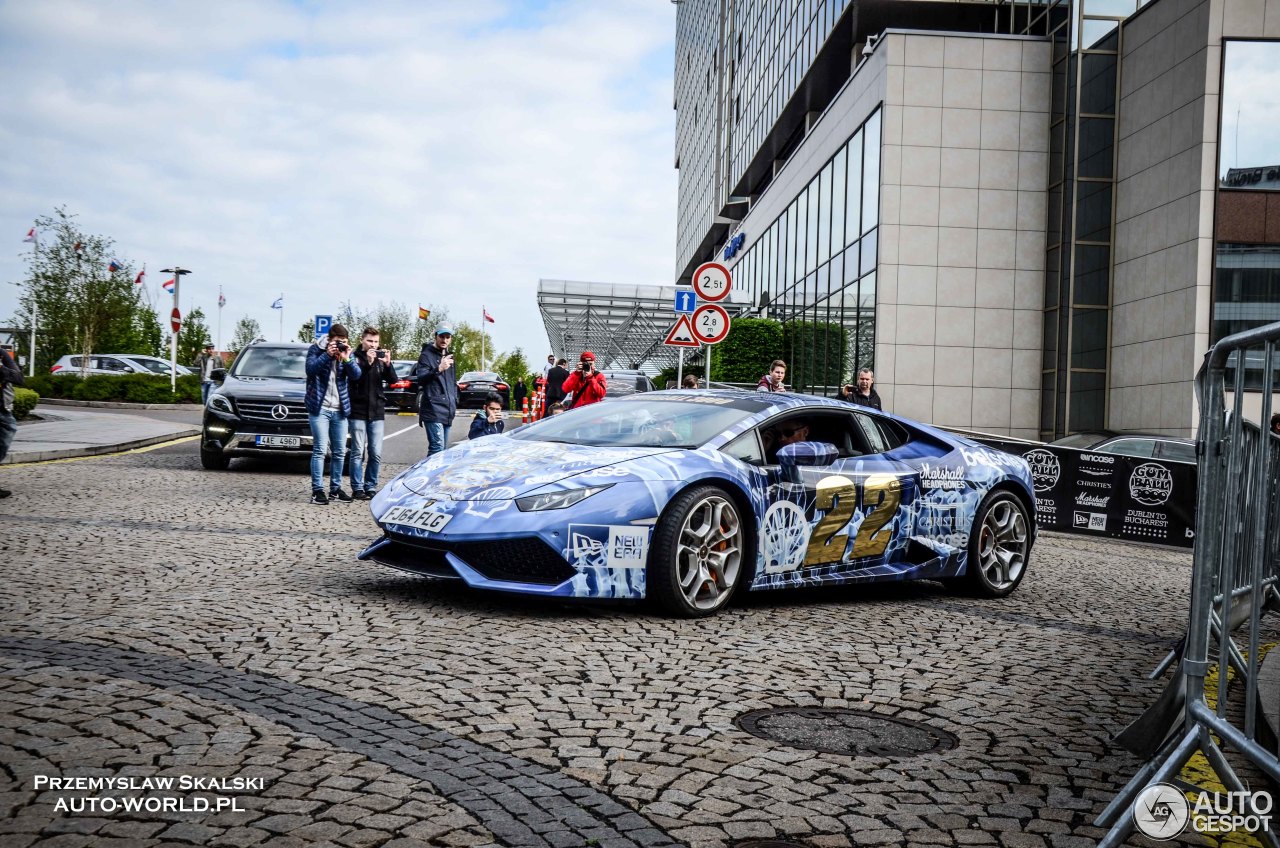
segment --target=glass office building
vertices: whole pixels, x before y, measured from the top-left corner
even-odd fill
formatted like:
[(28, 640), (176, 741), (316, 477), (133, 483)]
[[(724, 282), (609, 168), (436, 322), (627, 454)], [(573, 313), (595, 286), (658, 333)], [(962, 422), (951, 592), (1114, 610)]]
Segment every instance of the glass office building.
[(796, 389), (830, 394), (862, 366), (874, 367), (889, 409), (941, 425), (1040, 438), (1105, 427), (1189, 434), (1197, 418), (1191, 379), (1213, 333), (1268, 304), (1275, 247), (1232, 231), (1232, 244), (1214, 247), (1219, 125), (1215, 109), (1225, 43), (1280, 28), (1262, 7), (1236, 0), (1116, 0), (942, 3), (926, 0), (681, 0), (677, 7), (676, 88), (676, 166), (681, 170), (675, 283), (686, 283), (697, 264), (714, 258), (732, 267), (737, 292), (758, 313), (781, 320)]

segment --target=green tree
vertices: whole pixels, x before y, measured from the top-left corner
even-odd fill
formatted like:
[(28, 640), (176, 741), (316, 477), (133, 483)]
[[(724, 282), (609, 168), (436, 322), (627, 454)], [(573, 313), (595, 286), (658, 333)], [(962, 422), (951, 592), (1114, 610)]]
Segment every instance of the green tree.
[(501, 356), (493, 362), (493, 370), (508, 380), (512, 381), (529, 373), (530, 367), (521, 347), (517, 347), (511, 352)]
[[(155, 341), (143, 312), (148, 309), (142, 301), (140, 289), (133, 284), (134, 274), (129, 264), (121, 262), (112, 271), (109, 266), (114, 260), (114, 242), (107, 237), (84, 233), (64, 207), (56, 208), (54, 215), (38, 217), (35, 224), (41, 240), (31, 255), (24, 288), (13, 323), (21, 327), (30, 326), (33, 310), (38, 318), (37, 369), (46, 371), (57, 358), (72, 352), (87, 356), (92, 353), (152, 353)], [(29, 345), (27, 333), (22, 335), (21, 343)]]
[[(453, 326), (455, 332), (451, 350), (455, 351), (456, 368), (459, 375), (471, 371), (491, 370), (495, 353), (491, 337), (487, 334), (465, 322)], [(482, 344), (482, 337), (483, 341), (485, 363), (481, 364)]]
[(406, 359), (417, 359), (424, 345), (434, 340), (434, 329), (440, 326), (452, 326), (448, 309), (430, 304), (422, 308), (427, 308), (430, 314), (428, 320), (422, 320), (417, 317), (417, 309), (412, 310), (411, 317), (413, 324), (409, 342), (406, 347), (395, 347), (397, 356)]
[(310, 344), (316, 340), (314, 332), (314, 319), (310, 319), (302, 324), (299, 329), (296, 337), (298, 342)]
[[(781, 323), (772, 319), (750, 318), (735, 318), (732, 323), (729, 334), (722, 342), (712, 347), (712, 380), (717, 382), (754, 383), (765, 373), (773, 360), (783, 357), (784, 346), (783, 329)], [(686, 358), (686, 371), (690, 367)]]
[(235, 356), (242, 348), (262, 337), (261, 325), (254, 319), (245, 316), (237, 321), (228, 350)]
[(178, 344), (177, 359), (179, 364), (190, 366), (194, 364), (197, 356), (202, 353), (204, 344), (212, 341), (212, 336), (206, 323), (203, 311), (197, 307), (189, 312), (184, 318), (182, 329), (178, 335)]

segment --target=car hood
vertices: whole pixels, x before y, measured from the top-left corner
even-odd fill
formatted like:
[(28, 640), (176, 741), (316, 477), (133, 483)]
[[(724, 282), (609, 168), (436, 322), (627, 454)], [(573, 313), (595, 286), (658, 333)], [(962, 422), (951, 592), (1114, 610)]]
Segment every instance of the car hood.
[(634, 459), (671, 452), (671, 449), (648, 447), (620, 448), (519, 440), (511, 439), (501, 435), (493, 435), (462, 443), (444, 452), (425, 459), (402, 474), (396, 481), (416, 494), (440, 500), (491, 500), (517, 497), (554, 482), (579, 474)]
[(305, 400), (305, 380), (297, 379), (257, 377), (240, 377), (228, 376), (218, 390), (221, 394), (236, 398), (245, 399), (259, 398), (266, 399)]

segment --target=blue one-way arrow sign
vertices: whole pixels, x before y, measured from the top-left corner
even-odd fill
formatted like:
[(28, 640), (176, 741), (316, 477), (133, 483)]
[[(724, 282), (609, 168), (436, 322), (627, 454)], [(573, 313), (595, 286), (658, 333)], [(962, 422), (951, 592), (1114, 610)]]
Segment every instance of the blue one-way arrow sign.
[(691, 289), (686, 290), (679, 290), (675, 293), (674, 308), (674, 312), (690, 314), (696, 310), (697, 306), (696, 293)]

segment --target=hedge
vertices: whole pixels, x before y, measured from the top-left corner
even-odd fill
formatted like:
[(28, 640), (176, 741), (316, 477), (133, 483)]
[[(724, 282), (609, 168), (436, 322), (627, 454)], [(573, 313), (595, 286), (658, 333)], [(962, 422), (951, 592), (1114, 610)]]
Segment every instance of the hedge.
[(82, 400), (159, 404), (176, 403), (198, 403), (202, 400), (199, 376), (185, 375), (177, 377), (177, 392), (172, 392), (170, 378), (166, 376), (145, 374), (122, 375), (91, 375), (86, 378), (75, 375), (38, 375), (26, 379), (25, 384), (41, 396)]
[(26, 388), (15, 387), (14, 407), (13, 412), (16, 418), (20, 419), (24, 418), (34, 409), (38, 402), (39, 396), (36, 392)]
[(713, 382), (756, 383), (767, 371), (772, 360), (783, 358), (783, 329), (781, 323), (772, 319), (750, 318), (737, 318), (732, 321), (730, 331), (724, 341), (713, 347), (711, 375)]

